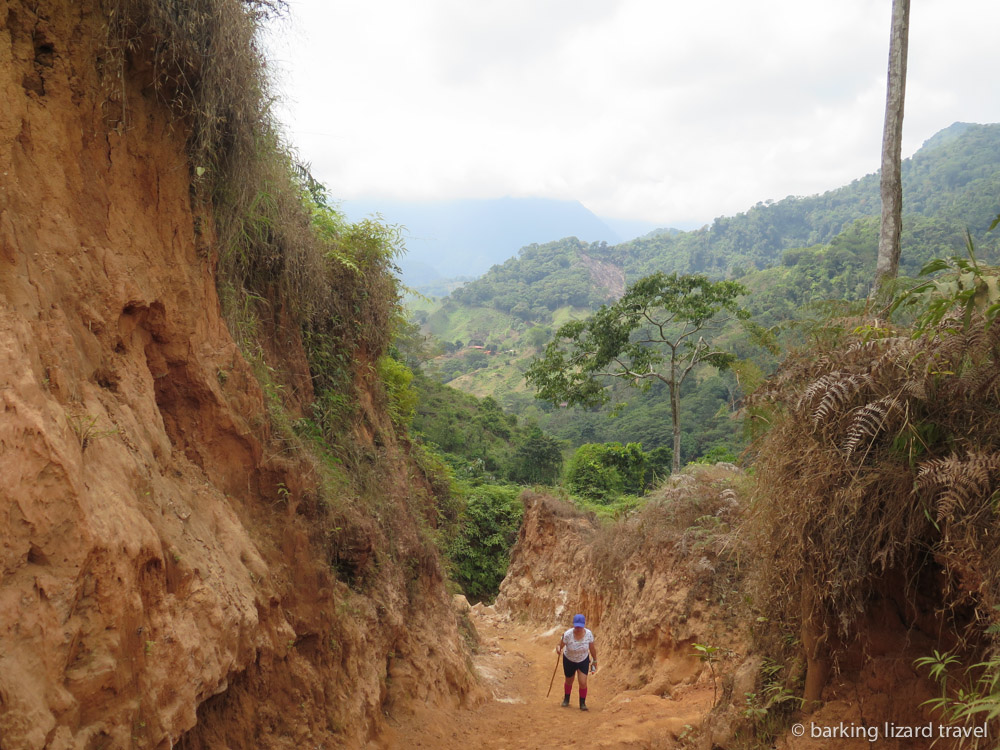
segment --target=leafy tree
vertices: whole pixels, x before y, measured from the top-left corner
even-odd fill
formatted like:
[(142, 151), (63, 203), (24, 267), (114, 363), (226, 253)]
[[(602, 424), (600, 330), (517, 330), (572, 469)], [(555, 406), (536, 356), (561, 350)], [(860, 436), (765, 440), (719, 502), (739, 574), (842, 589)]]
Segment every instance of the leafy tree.
[(549, 330), (541, 326), (533, 326), (526, 331), (525, 338), (529, 346), (536, 348), (540, 348), (548, 341), (549, 335)]
[(554, 484), (558, 478), (562, 468), (563, 458), (559, 443), (536, 427), (529, 435), (526, 441), (520, 445), (514, 456), (510, 477), (511, 481), (523, 484)]
[(621, 443), (611, 443), (604, 446), (604, 452), (603, 461), (616, 469), (622, 478), (623, 491), (632, 494), (641, 494), (646, 488), (647, 456), (643, 451), (640, 443), (631, 442), (623, 446)]
[(465, 363), (469, 370), (473, 370), (485, 367), (488, 363), (488, 355), (480, 350), (473, 350), (464, 357)]
[(572, 493), (599, 502), (607, 503), (623, 493), (640, 494), (645, 491), (650, 455), (643, 452), (641, 444), (635, 443), (622, 444), (618, 442), (605, 443), (588, 443), (578, 447), (567, 468), (566, 483)]
[(474, 601), (491, 600), (495, 597), (508, 568), (510, 548), (516, 540), (523, 512), (516, 488), (490, 485), (482, 485), (471, 490), (460, 523), (460, 532), (452, 544), (449, 556), (454, 566), (455, 579), (469, 598)]
[(716, 330), (733, 317), (747, 322), (748, 314), (737, 305), (736, 298), (746, 291), (739, 283), (728, 281), (713, 282), (704, 276), (655, 273), (641, 279), (629, 287), (618, 302), (601, 307), (595, 315), (584, 321), (573, 321), (562, 326), (541, 357), (533, 361), (526, 374), (527, 381), (535, 387), (540, 398), (556, 403), (565, 402), (570, 405), (593, 406), (608, 402), (608, 384), (617, 379), (631, 386), (648, 388), (651, 381), (666, 383), (670, 399), (673, 434), (673, 471), (680, 470), (681, 443), (680, 408), (681, 386), (697, 365), (704, 363), (723, 370), (736, 359), (735, 355), (715, 347), (703, 335)]
[(624, 480), (618, 469), (607, 460), (605, 445), (597, 443), (586, 443), (578, 448), (571, 459), (567, 468), (566, 485), (573, 494), (598, 502), (607, 503), (624, 492)]

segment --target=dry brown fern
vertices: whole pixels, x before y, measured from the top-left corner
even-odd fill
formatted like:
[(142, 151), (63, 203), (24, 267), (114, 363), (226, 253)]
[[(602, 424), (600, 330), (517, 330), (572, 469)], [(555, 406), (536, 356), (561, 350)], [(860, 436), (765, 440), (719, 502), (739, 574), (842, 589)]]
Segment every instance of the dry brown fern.
[(995, 409), (1000, 403), (1000, 368), (992, 367), (980, 367), (971, 369), (954, 383), (954, 387), (958, 394), (986, 406), (988, 402)]
[[(764, 562), (754, 578), (754, 594), (768, 617), (786, 621), (801, 618), (803, 595), (815, 598), (814, 610), (827, 613), (826, 627), (847, 638), (891, 574), (915, 581), (928, 565), (940, 567), (943, 580), (954, 582), (935, 592), (942, 612), (961, 605), (977, 623), (1000, 604), (1000, 522), (996, 508), (1000, 483), (1000, 328), (975, 319), (966, 330), (947, 323), (919, 337), (892, 335), (870, 340), (842, 338), (838, 346), (824, 350), (822, 358), (802, 353), (783, 365), (780, 375), (750, 399), (774, 417), (769, 433), (755, 445), (758, 488), (746, 534)], [(802, 580), (814, 581), (814, 590), (804, 593)]]
[(964, 459), (954, 455), (925, 461), (918, 470), (917, 489), (936, 495), (936, 521), (954, 520), (956, 513), (972, 511), (975, 506), (991, 499), (995, 490), (1000, 470), (1000, 452), (970, 452)]
[(863, 443), (870, 446), (884, 429), (891, 425), (891, 418), (902, 412), (899, 396), (886, 396), (856, 409), (851, 414), (851, 418), (842, 447), (847, 458), (851, 458)]
[(871, 387), (872, 383), (871, 378), (866, 374), (844, 373), (838, 372), (817, 380), (806, 393), (809, 394), (813, 387), (818, 386), (816, 390), (812, 392), (811, 400), (822, 393), (819, 403), (812, 412), (811, 419), (814, 431), (840, 414), (846, 409), (855, 395), (865, 387)]
[(866, 357), (871, 357), (910, 341), (910, 338), (903, 336), (888, 336), (884, 337), (859, 340), (849, 344), (846, 348), (844, 353), (845, 357), (852, 357), (857, 354), (861, 354)]

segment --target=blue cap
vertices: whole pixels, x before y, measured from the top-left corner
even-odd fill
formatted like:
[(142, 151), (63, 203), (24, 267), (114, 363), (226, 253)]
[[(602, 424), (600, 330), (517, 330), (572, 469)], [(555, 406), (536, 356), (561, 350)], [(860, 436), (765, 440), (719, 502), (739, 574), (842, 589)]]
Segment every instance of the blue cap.
[(584, 627), (586, 623), (586, 617), (582, 614), (576, 614), (573, 619), (573, 627)]

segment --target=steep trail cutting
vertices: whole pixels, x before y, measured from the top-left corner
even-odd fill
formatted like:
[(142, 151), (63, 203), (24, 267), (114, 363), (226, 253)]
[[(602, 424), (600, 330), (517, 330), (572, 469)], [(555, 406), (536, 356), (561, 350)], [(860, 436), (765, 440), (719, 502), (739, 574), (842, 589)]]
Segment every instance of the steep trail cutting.
[[(415, 701), (411, 713), (393, 712), (376, 748), (464, 748), (470, 746), (509, 750), (533, 748), (673, 748), (698, 730), (698, 746), (726, 745), (732, 738), (738, 714), (732, 698), (753, 690), (759, 664), (745, 658), (745, 627), (733, 606), (733, 566), (724, 553), (739, 506), (735, 498), (744, 475), (732, 466), (705, 467), (674, 477), (642, 513), (610, 525), (552, 496), (524, 493), (525, 515), (495, 606), (477, 606), (458, 615), (468, 618), (480, 636), (472, 661), (487, 698), (470, 709), (461, 710)], [(578, 709), (578, 689), (574, 689), (570, 707), (561, 708), (563, 677), (559, 668), (549, 697), (545, 697), (556, 663), (554, 646), (576, 612), (585, 614), (599, 651), (601, 670), (590, 679), (587, 713)], [(713, 645), (718, 660), (713, 669), (700, 659), (696, 644)]]
[[(537, 748), (673, 748), (689, 727), (698, 727), (713, 705), (713, 690), (707, 669), (690, 675), (690, 683), (678, 686), (668, 695), (657, 695), (643, 689), (628, 689), (628, 677), (612, 667), (604, 668), (590, 679), (587, 713), (579, 711), (576, 685), (570, 707), (560, 708), (564, 680), (560, 669), (548, 698), (546, 694), (556, 661), (553, 646), (563, 628), (523, 624), (478, 606), (470, 616), (482, 639), (474, 660), (476, 670), (493, 694), (489, 700), (471, 711), (419, 706), (412, 714), (388, 719), (388, 729), (374, 748), (483, 748), (487, 750), (525, 750)], [(601, 640), (599, 629), (595, 634)]]
[[(526, 512), (495, 606), (471, 608), (458, 596), (458, 617), (479, 634), (472, 665), (486, 698), (462, 709), (421, 698), (392, 706), (374, 749), (483, 747), (494, 750), (526, 750), (530, 748), (699, 748), (777, 747), (781, 750), (858, 749), (871, 746), (867, 738), (816, 739), (788, 732), (795, 721), (824, 728), (881, 726), (885, 720), (912, 727), (930, 720), (921, 707), (930, 696), (913, 667), (914, 659), (929, 649), (885, 608), (873, 608), (859, 660), (848, 664), (826, 684), (823, 705), (808, 715), (791, 705), (802, 686), (803, 663), (792, 656), (782, 664), (755, 650), (751, 630), (758, 622), (748, 613), (741, 569), (734, 554), (746, 497), (746, 476), (734, 466), (721, 464), (711, 467), (692, 467), (674, 476), (653, 494), (644, 509), (609, 524), (557, 498), (527, 491), (522, 497)], [(558, 669), (550, 696), (545, 696), (557, 662), (553, 646), (576, 612), (583, 613), (596, 636), (602, 670), (590, 679), (587, 713), (579, 711), (577, 689), (568, 708), (561, 708), (563, 677)], [(930, 744), (884, 737), (879, 745), (887, 750), (913, 750)]]
[[(429, 529), (439, 519), (437, 498), (388, 411), (386, 393), (375, 367), (387, 344), (381, 332), (393, 306), (390, 273), (371, 259), (379, 254), (367, 243), (365, 273), (345, 273), (311, 234), (296, 175), (289, 156), (272, 144), (255, 45), (253, 8), (273, 4), (220, 0), (188, 4), (155, 0), (11, 0), (0, 3), (0, 458), (0, 746), (7, 750), (359, 747), (382, 726), (385, 710), (397, 700), (434, 698), (445, 704), (477, 698)], [(311, 411), (318, 368), (310, 369), (295, 309), (331, 310), (341, 303), (352, 312), (351, 333), (323, 328), (324, 358), (340, 357), (338, 402), (344, 409), (337, 445), (299, 436), (290, 426)], [(220, 194), (245, 196), (257, 209), (231, 207), (230, 221), (267, 230), (245, 233), (238, 252), (218, 231)], [(285, 274), (304, 267), (329, 293), (307, 302)], [(196, 123), (216, 133), (215, 160), (193, 160)], [(260, 272), (250, 287), (219, 270), (235, 255)], [(224, 92), (211, 83), (239, 68)], [(288, 205), (273, 198), (285, 180)]]

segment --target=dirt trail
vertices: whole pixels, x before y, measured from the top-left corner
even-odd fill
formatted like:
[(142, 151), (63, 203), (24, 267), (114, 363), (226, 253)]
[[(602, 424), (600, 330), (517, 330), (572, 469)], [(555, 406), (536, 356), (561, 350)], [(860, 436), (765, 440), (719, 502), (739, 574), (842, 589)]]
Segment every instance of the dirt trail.
[[(686, 725), (697, 726), (711, 707), (714, 691), (704, 675), (693, 684), (677, 688), (669, 698), (626, 689), (620, 676), (604, 668), (590, 679), (587, 713), (579, 711), (576, 685), (570, 708), (561, 708), (563, 677), (560, 669), (548, 698), (546, 694), (556, 661), (554, 645), (562, 628), (547, 629), (518, 624), (490, 614), (473, 613), (473, 620), (483, 641), (475, 660), (476, 670), (494, 696), (484, 704), (469, 710), (420, 707), (412, 715), (389, 717), (389, 730), (369, 747), (384, 750), (399, 748), (481, 748), (485, 750), (515, 750), (541, 748), (667, 748), (677, 746), (676, 738), (684, 733)], [(601, 632), (595, 632), (600, 649)]]

